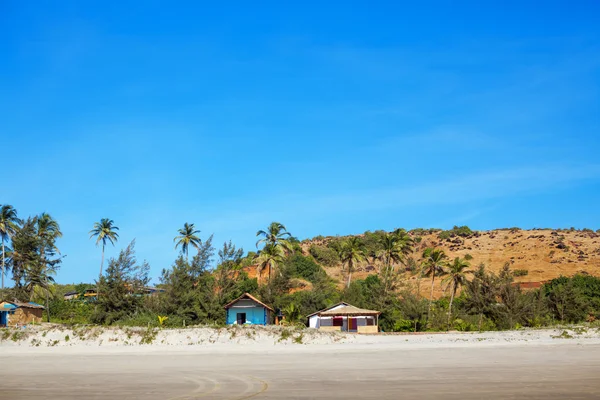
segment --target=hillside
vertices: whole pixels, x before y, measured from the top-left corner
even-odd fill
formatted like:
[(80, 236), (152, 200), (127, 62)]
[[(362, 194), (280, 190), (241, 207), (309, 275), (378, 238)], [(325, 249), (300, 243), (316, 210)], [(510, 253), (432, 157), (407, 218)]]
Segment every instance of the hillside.
[[(571, 276), (578, 273), (600, 276), (600, 233), (589, 230), (553, 230), (549, 229), (523, 230), (514, 228), (464, 233), (460, 232), (433, 230), (415, 230), (408, 233), (417, 241), (412, 257), (416, 265), (420, 264), (422, 250), (428, 247), (437, 247), (443, 249), (450, 258), (463, 257), (467, 254), (472, 255), (471, 265), (475, 268), (483, 262), (489, 270), (498, 273), (508, 261), (513, 271), (518, 270), (522, 276), (517, 276), (514, 281), (523, 283), (523, 287), (537, 287), (541, 283), (560, 276)], [(335, 261), (325, 262), (330, 251), (328, 244), (344, 237), (319, 237), (302, 241), (300, 245), (304, 255), (319, 255), (323, 251), (323, 259), (315, 258), (323, 267), (329, 276), (343, 284), (346, 276), (339, 262)], [(368, 275), (378, 273), (379, 261), (369, 258), (363, 265), (359, 266), (353, 274), (353, 279), (365, 279)], [(417, 276), (409, 272), (404, 272), (403, 277), (406, 284), (417, 285)], [(373, 241), (378, 232), (357, 235), (367, 241)], [(429, 285), (424, 278), (421, 282), (421, 293), (428, 293)], [(437, 296), (441, 295), (442, 291), (438, 281), (435, 291)], [(252, 277), (257, 275), (251, 267), (248, 271)]]

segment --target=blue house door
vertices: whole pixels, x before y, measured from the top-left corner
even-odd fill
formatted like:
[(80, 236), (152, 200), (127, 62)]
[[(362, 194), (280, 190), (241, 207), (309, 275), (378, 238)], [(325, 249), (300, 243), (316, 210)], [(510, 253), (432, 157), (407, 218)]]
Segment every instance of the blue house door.
[(0, 312), (0, 326), (7, 326), (8, 318), (8, 312)]
[(246, 313), (237, 313), (237, 323), (238, 325), (242, 325), (246, 323)]

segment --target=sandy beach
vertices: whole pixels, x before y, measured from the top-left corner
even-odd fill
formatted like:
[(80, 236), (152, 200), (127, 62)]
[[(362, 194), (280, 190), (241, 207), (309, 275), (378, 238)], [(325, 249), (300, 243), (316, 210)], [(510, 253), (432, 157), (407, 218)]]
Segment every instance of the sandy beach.
[(134, 334), (124, 329), (104, 329), (92, 339), (81, 340), (73, 330), (40, 328), (24, 341), (3, 340), (0, 345), (0, 361), (4, 367), (0, 387), (0, 398), (9, 400), (42, 399), (251, 399), (434, 399), (502, 399), (515, 397), (533, 399), (592, 399), (600, 397), (600, 383), (597, 378), (600, 370), (600, 334), (597, 329), (528, 330), (505, 332), (365, 336), (321, 333), (307, 330), (282, 334), (282, 329), (216, 329), (203, 328), (157, 331), (152, 344), (134, 343)]

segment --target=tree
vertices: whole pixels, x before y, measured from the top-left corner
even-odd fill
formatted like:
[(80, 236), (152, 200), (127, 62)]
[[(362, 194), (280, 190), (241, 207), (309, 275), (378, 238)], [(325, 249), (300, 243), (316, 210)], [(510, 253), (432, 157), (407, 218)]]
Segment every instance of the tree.
[(474, 272), (470, 270), (469, 271), (471, 255), (467, 255), (464, 259), (457, 257), (454, 260), (448, 267), (448, 275), (442, 282), (442, 283), (450, 286), (451, 290), (451, 297), (449, 305), (447, 325), (449, 329), (453, 303), (457, 290), (467, 282), (467, 274)]
[(285, 252), (283, 246), (279, 246), (276, 244), (268, 243), (262, 248), (264, 249), (259, 250), (255, 258), (255, 262), (257, 263), (257, 273), (259, 280), (262, 274), (262, 272), (265, 268), (268, 269), (268, 276), (270, 282), (272, 275), (272, 271), (278, 267), (283, 261), (285, 257)]
[(13, 237), (22, 221), (18, 218), (16, 209), (10, 205), (2, 205), (0, 208), (0, 238), (2, 242), (2, 256), (1, 285), (3, 290), (5, 286), (4, 278), (5, 278), (6, 263), (5, 242)]
[(350, 286), (352, 273), (357, 265), (365, 260), (366, 254), (364, 246), (362, 242), (359, 237), (352, 236), (343, 242), (340, 248), (340, 260), (342, 261), (342, 265), (346, 264), (348, 275), (347, 288), (351, 287)]
[(53, 219), (48, 213), (43, 213), (36, 218), (37, 233), (40, 239), (40, 255), (43, 274), (45, 281), (44, 289), (45, 293), (47, 321), (50, 322), (49, 291), (49, 266), (55, 266), (55, 263), (47, 259), (47, 253), (51, 254), (60, 253), (55, 244), (56, 239), (62, 237), (62, 233), (59, 225), (57, 221)]
[(598, 296), (590, 297), (585, 296), (582, 285), (576, 283), (582, 279), (577, 275), (572, 278), (563, 277), (563, 276), (556, 278), (545, 284), (542, 288), (546, 297), (548, 306), (553, 315), (558, 318), (561, 322), (578, 322), (585, 319), (589, 306), (589, 300)]
[(32, 218), (28, 218), (27, 220), (23, 221), (22, 225), (16, 229), (12, 238), (12, 248), (8, 255), (8, 261), (12, 271), (12, 277), (15, 284), (14, 288), (16, 297), (20, 299), (29, 301), (31, 294), (27, 288), (31, 286), (27, 284), (28, 280), (33, 276), (32, 271), (39, 270), (40, 262), (39, 252), (41, 245), (40, 237), (37, 235), (36, 220)]
[(378, 258), (382, 260), (385, 264), (384, 283), (384, 290), (388, 292), (394, 269), (394, 265), (397, 264), (404, 263), (406, 258), (412, 250), (413, 239), (402, 229), (398, 229), (392, 233), (388, 233), (381, 237), (380, 242), (381, 249), (378, 253)]
[(447, 264), (448, 266), (447, 256), (443, 250), (434, 248), (426, 248), (423, 253), (423, 274), (428, 277), (431, 277), (431, 289), (428, 310), (427, 318), (429, 321), (433, 297), (433, 293), (435, 277), (445, 275)]
[[(100, 222), (96, 222), (93, 229), (89, 232), (90, 234), (90, 238), (95, 237), (97, 238), (96, 243), (96, 247), (102, 241), (102, 255), (100, 273), (99, 277), (103, 277), (102, 276), (104, 257), (105, 246), (107, 242), (110, 242), (114, 247), (114, 243), (118, 240), (118, 234), (115, 232), (120, 229), (114, 225), (114, 221), (110, 219), (106, 218), (102, 218)], [(97, 296), (99, 297), (101, 295), (97, 287)]]
[(198, 253), (193, 259), (191, 265), (181, 253), (170, 270), (163, 270), (161, 280), (165, 287), (165, 293), (160, 296), (163, 312), (167, 315), (176, 315), (180, 318), (190, 323), (204, 323), (220, 321), (224, 322), (225, 312), (220, 302), (222, 298), (217, 288), (217, 279), (208, 269), (213, 250), (210, 239), (201, 245)]
[(421, 299), (419, 295), (415, 295), (409, 291), (405, 291), (401, 293), (402, 299), (400, 303), (401, 310), (403, 315), (414, 325), (414, 332), (417, 332), (419, 325), (423, 318), (426, 312), (426, 304), (424, 299)]
[(478, 314), (479, 318), (478, 329), (481, 330), (483, 316), (492, 317), (497, 308), (497, 299), (499, 295), (499, 279), (495, 274), (487, 272), (482, 262), (474, 273), (472, 281), (467, 281), (465, 288), (466, 295), (464, 301), (464, 307), (468, 312)]
[(224, 243), (222, 249), (218, 250), (218, 254), (219, 258), (217, 267), (214, 272), (216, 287), (216, 293), (220, 304), (223, 305), (238, 297), (243, 293), (238, 290), (239, 282), (248, 279), (246, 274), (242, 269), (240, 264), (243, 257), (244, 252), (242, 248), (238, 248), (230, 241)]
[(128, 245), (126, 249), (121, 251), (117, 259), (111, 258), (108, 265), (105, 275), (100, 277), (99, 282), (99, 289), (98, 293), (102, 292), (104, 295), (98, 297), (98, 301), (96, 309), (92, 319), (95, 323), (109, 324), (132, 315), (138, 308), (140, 300), (139, 296), (132, 296), (131, 291), (144, 286), (150, 281), (148, 275), (150, 267), (147, 262), (138, 263), (135, 254), (135, 240)]
[(272, 222), (268, 227), (266, 231), (264, 230), (259, 230), (255, 236), (260, 237), (256, 244), (257, 249), (260, 244), (272, 246), (280, 248), (285, 253), (289, 253), (293, 252), (292, 244), (290, 240), (292, 235), (289, 233), (284, 225), (278, 222)]
[(179, 236), (174, 237), (174, 242), (176, 242), (175, 248), (177, 249), (180, 245), (182, 249), (182, 252), (186, 255), (186, 259), (188, 259), (188, 251), (190, 245), (198, 249), (201, 243), (201, 239), (195, 234), (200, 233), (200, 230), (195, 230), (194, 223), (190, 224), (186, 222), (183, 228), (178, 230)]

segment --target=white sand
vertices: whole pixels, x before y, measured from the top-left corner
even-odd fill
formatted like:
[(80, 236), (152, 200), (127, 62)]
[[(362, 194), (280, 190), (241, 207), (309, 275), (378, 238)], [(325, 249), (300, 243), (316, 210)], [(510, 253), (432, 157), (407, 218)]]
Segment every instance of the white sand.
[[(19, 341), (12, 331), (0, 330), (0, 365), (5, 366), (0, 381), (0, 400), (77, 400), (84, 398), (91, 400), (187, 400), (200, 399), (225, 400), (338, 399), (383, 400), (412, 399), (489, 400), (519, 398), (551, 400), (600, 398), (600, 333), (597, 329), (524, 330), (505, 332), (400, 335), (373, 335), (335, 334), (306, 330), (290, 332), (290, 337), (279, 327), (253, 327), (166, 329), (148, 334), (146, 329), (34, 327)], [(152, 344), (140, 344), (143, 338), (153, 337)]]
[(0, 350), (2, 354), (12, 354), (26, 352), (43, 352), (47, 348), (54, 353), (59, 349), (70, 352), (118, 351), (141, 352), (166, 350), (223, 351), (263, 352), (271, 349), (297, 351), (305, 351), (315, 347), (322, 351), (328, 349), (384, 349), (388, 348), (405, 349), (504, 346), (511, 345), (600, 344), (600, 328), (580, 327), (538, 330), (524, 329), (515, 331), (464, 333), (455, 332), (447, 333), (393, 334), (363, 335), (344, 333), (330, 333), (307, 329), (284, 328), (275, 326), (262, 327), (254, 326), (232, 326), (220, 329), (201, 327), (195, 327), (183, 329), (159, 329), (82, 326), (73, 328), (68, 328), (56, 325), (31, 326), (26, 329), (17, 330), (11, 329), (0, 330)]

